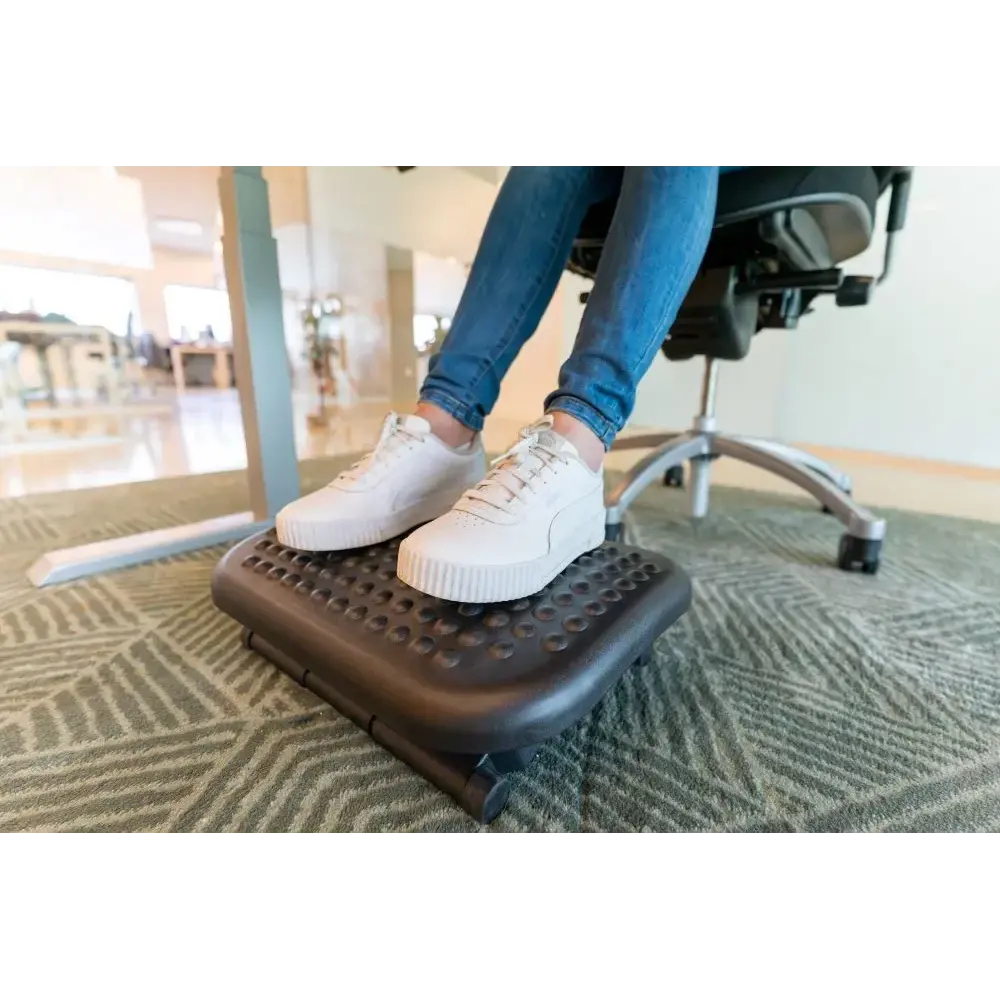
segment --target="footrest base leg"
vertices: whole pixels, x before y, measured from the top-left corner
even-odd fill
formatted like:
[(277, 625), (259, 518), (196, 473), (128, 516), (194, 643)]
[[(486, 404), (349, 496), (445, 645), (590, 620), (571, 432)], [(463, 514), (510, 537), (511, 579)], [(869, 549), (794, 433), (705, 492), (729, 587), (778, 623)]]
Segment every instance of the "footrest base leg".
[(335, 690), (257, 634), (245, 628), (242, 641), (246, 647), (261, 654), (298, 683), (317, 694), (369, 735), (380, 745), (451, 797), (471, 816), (480, 823), (489, 824), (500, 815), (507, 803), (510, 789), (505, 774), (522, 768), (533, 758), (538, 748), (534, 747), (498, 754), (496, 765), (489, 755), (457, 754), (425, 749), (416, 745), (387, 726), (381, 721)]
[(487, 755), (477, 756), (427, 750), (417, 746), (375, 719), (371, 728), (371, 735), (378, 743), (454, 799), (468, 814), (481, 823), (488, 824), (498, 817), (506, 805), (509, 795), (509, 785), (505, 777), (498, 773)]

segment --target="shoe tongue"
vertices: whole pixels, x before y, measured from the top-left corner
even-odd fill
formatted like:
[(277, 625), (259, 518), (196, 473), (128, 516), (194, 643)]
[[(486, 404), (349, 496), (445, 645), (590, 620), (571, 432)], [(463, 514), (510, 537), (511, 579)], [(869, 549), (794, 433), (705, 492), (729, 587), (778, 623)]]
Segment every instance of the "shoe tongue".
[(399, 426), (408, 433), (422, 437), (430, 433), (431, 429), (429, 422), (425, 419), (416, 415), (410, 414), (400, 420)]
[(539, 444), (555, 453), (569, 456), (579, 460), (579, 453), (575, 446), (567, 439), (553, 430), (550, 426), (541, 428), (537, 433), (537, 439)]

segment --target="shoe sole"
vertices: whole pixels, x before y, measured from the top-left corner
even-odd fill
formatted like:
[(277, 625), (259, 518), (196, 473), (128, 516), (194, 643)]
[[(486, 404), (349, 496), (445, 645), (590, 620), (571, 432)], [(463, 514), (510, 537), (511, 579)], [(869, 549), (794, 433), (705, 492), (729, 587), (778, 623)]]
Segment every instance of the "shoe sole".
[(346, 550), (385, 542), (445, 512), (438, 509), (436, 514), (421, 511), (416, 518), (412, 513), (387, 517), (341, 522), (332, 521), (324, 523), (296, 522), (279, 514), (275, 523), (279, 543), (301, 551), (333, 551)]
[(603, 515), (600, 522), (586, 537), (574, 536), (567, 540), (566, 544), (542, 560), (534, 560), (518, 564), (497, 566), (464, 566), (433, 559), (411, 552), (404, 539), (398, 554), (397, 575), (401, 581), (419, 592), (445, 600), (464, 603), (493, 603), (519, 599), (542, 590), (564, 569), (579, 556), (600, 546), (605, 540)]

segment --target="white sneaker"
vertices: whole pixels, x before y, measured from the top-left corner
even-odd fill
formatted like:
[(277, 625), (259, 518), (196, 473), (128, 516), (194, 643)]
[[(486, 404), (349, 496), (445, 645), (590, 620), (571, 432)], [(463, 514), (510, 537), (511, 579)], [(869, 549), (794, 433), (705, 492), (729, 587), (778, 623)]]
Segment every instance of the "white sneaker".
[(431, 433), (429, 422), (412, 414), (402, 418), (393, 412), (386, 418), (376, 448), (327, 486), (286, 506), (275, 518), (279, 543), (305, 551), (343, 550), (383, 542), (446, 512), (462, 493), (481, 478), (486, 469), (486, 460), (479, 435), (468, 446), (452, 449)]
[(448, 601), (484, 603), (519, 599), (541, 589), (578, 556), (599, 546), (604, 541), (603, 473), (590, 470), (571, 443), (551, 430), (552, 420), (547, 417), (522, 431), (519, 442), (495, 463), (491, 472), (474, 488), (466, 492), (452, 510), (408, 536), (400, 546), (397, 570), (399, 578), (414, 589)]

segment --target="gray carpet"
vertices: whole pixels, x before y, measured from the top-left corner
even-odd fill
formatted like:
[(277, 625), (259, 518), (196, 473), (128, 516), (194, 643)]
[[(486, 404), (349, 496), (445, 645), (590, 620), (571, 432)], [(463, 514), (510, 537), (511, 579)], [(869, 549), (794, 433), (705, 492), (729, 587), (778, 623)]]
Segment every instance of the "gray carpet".
[[(654, 662), (627, 675), (588, 718), (542, 751), (529, 772), (516, 778), (510, 806), (493, 830), (1000, 830), (1000, 526), (894, 512), (883, 570), (873, 579), (831, 568), (839, 527), (808, 504), (762, 494), (717, 489), (712, 518), (695, 531), (683, 513), (683, 495), (656, 487), (636, 509), (634, 541), (669, 553), (690, 571), (697, 585), (694, 609), (659, 641)], [(226, 474), (0, 502), (0, 830), (478, 830), (451, 802), (307, 692), (238, 644), (238, 627), (213, 609), (207, 589), (220, 548), (36, 593), (23, 581), (25, 568), (45, 549), (227, 513), (247, 505), (243, 474)], [(332, 462), (306, 465), (308, 487), (330, 478)]]

